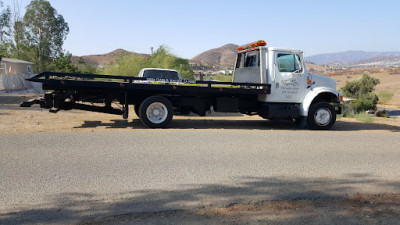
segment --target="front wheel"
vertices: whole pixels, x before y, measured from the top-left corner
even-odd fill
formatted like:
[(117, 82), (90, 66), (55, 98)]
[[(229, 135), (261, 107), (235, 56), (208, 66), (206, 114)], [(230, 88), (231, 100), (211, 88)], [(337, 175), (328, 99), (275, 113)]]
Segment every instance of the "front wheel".
[(139, 110), (139, 117), (144, 125), (150, 128), (162, 128), (167, 126), (171, 122), (173, 115), (173, 109), (172, 105), (169, 100), (164, 97), (160, 96), (151, 96), (143, 101), (140, 105)]
[(331, 128), (334, 124), (336, 120), (336, 112), (333, 106), (326, 102), (319, 102), (312, 105), (311, 106), (308, 113), (307, 124), (308, 124), (310, 129), (317, 130), (327, 130)]

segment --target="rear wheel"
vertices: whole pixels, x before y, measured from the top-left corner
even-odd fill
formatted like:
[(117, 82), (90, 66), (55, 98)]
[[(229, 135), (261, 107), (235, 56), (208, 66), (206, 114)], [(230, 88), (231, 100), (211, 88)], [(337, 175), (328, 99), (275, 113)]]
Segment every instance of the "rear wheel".
[(143, 101), (140, 105), (139, 110), (139, 117), (144, 125), (150, 128), (162, 128), (167, 126), (171, 122), (173, 115), (173, 109), (172, 105), (169, 100), (164, 97), (160, 96), (151, 96)]
[(331, 128), (334, 124), (336, 120), (336, 112), (333, 106), (326, 102), (319, 102), (314, 104), (310, 107), (307, 120), (307, 124), (309, 125), (310, 129), (317, 130), (327, 130)]

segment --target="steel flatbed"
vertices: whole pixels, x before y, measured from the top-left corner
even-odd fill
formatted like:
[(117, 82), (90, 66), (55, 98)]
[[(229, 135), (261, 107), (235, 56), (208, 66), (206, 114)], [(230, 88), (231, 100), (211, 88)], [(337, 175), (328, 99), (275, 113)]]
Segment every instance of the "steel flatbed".
[(270, 94), (270, 84), (237, 83), (227, 82), (205, 81), (187, 81), (189, 80), (175, 81), (158, 80), (128, 76), (116, 76), (110, 75), (88, 74), (57, 73), (53, 72), (43, 72), (27, 80), (30, 81), (43, 83), (43, 89), (46, 90), (67, 91), (84, 89), (85, 90), (91, 89), (96, 90), (113, 91), (134, 93), (135, 92), (156, 92), (160, 94), (181, 94), (193, 96), (197, 96), (213, 94), (237, 94), (241, 95), (252, 94)]
[[(152, 79), (129, 76), (118, 76), (108, 75), (43, 72), (27, 80), (34, 82), (39, 82), (43, 84), (43, 90), (47, 90), (44, 98), (38, 99), (20, 104), (24, 107), (29, 107), (33, 104), (38, 103), (44, 108), (50, 108), (50, 112), (57, 112), (61, 109), (77, 109), (100, 112), (115, 114), (122, 114), (125, 119), (128, 118), (129, 105), (134, 105), (135, 111), (138, 116), (145, 113), (147, 118), (149, 113), (142, 105), (155, 108), (159, 102), (162, 106), (152, 110), (157, 114), (159, 110), (168, 112), (167, 116), (172, 119), (172, 113), (177, 112), (184, 114), (193, 112), (201, 116), (205, 116), (206, 112), (211, 110), (211, 108), (218, 112), (239, 112), (246, 113), (257, 112), (259, 106), (258, 98), (259, 94), (269, 94), (271, 85), (267, 84), (241, 83), (208, 81), (197, 81), (181, 80), (177, 81)], [(145, 125), (151, 127), (164, 127), (164, 124), (151, 123), (142, 120)], [(122, 105), (122, 109), (112, 108), (112, 102), (116, 102)], [(101, 107), (92, 103), (102, 103)], [(168, 119), (165, 125), (169, 123)]]

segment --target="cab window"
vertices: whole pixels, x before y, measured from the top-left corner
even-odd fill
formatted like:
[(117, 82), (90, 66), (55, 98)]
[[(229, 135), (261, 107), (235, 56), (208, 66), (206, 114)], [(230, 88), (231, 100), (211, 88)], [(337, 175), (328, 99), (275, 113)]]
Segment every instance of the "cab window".
[(236, 65), (236, 68), (251, 67), (257, 67), (260, 65), (259, 58), (259, 51), (257, 50), (253, 51), (245, 52), (238, 54)]
[(250, 55), (246, 56), (245, 64), (244, 67), (253, 67), (257, 66), (257, 55), (253, 54), (255, 55)]
[(277, 57), (279, 72), (294, 72), (298, 73), (302, 72), (301, 62), (300, 60), (300, 56), (296, 54), (278, 54), (278, 59)]

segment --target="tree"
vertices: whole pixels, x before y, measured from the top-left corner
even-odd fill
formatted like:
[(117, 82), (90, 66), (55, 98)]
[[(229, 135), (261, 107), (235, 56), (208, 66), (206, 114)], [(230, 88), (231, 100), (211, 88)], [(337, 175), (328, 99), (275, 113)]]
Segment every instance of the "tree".
[(12, 48), (12, 54), (14, 58), (29, 60), (29, 56), (25, 53), (28, 51), (28, 44), (26, 39), (25, 30), (25, 26), (23, 22), (23, 18), (21, 16), (21, 11), (22, 5), (21, 7), (22, 2), (18, 2), (17, 0), (14, 0), (13, 11), (12, 16), (13, 14), (12, 28), (13, 40), (14, 42)]
[(77, 69), (77, 73), (86, 74), (96, 74), (98, 71), (97, 67), (94, 66), (86, 63), (84, 59), (81, 57), (79, 57), (78, 60), (77, 64), (75, 64), (75, 65)]
[(125, 55), (120, 55), (116, 60), (105, 67), (102, 72), (103, 74), (114, 75), (126, 75), (137, 76), (141, 69), (146, 68), (153, 68), (174, 69), (178, 71), (182, 78), (190, 79), (194, 79), (193, 72), (190, 67), (187, 59), (183, 59), (175, 56), (170, 53), (167, 47), (161, 46), (148, 58), (144, 57), (133, 54)]
[(64, 20), (63, 16), (58, 14), (48, 1), (44, 0), (33, 0), (26, 8), (26, 12), (23, 19), (25, 27), (25, 35), (31, 52), (34, 56), (32, 60), (35, 64), (35, 71), (40, 72), (47, 70), (52, 60), (62, 55), (63, 52), (62, 47), (69, 31), (68, 23)]
[(77, 73), (77, 67), (71, 63), (71, 60), (72, 54), (68, 53), (64, 54), (66, 55), (62, 54), (52, 61), (49, 67), (49, 69), (53, 72), (75, 73)]
[(79, 58), (77, 64), (74, 64), (71, 62), (72, 54), (67, 52), (66, 54), (61, 54), (58, 58), (54, 59), (53, 60), (50, 65), (49, 68), (52, 72), (75, 73), (88, 74), (94, 74), (97, 72), (97, 68), (94, 66), (86, 64), (83, 58)]
[(11, 21), (10, 23), (11, 17), (11, 11), (9, 7), (7, 7), (4, 9), (2, 9), (4, 5), (2, 1), (0, 0), (0, 57), (5, 56), (9, 56), (10, 54), (10, 48), (11, 44), (10, 33), (11, 27), (10, 29)]
[(151, 67), (169, 69), (174, 69), (178, 71), (182, 78), (190, 79), (194, 79), (193, 74), (193, 72), (190, 67), (188, 60), (186, 59), (181, 58), (177, 57), (170, 53), (169, 49), (165, 46), (160, 46), (151, 56), (148, 61), (148, 66), (146, 67)]
[(22, 21), (15, 21), (13, 27), (14, 35), (14, 39), (13, 50), (12, 52), (15, 58), (22, 59), (27, 59), (28, 61), (28, 56), (26, 56), (25, 52), (27, 51), (28, 47), (27, 42), (25, 38), (25, 29), (24, 25)]
[(102, 72), (103, 74), (112, 75), (122, 75), (133, 76), (137, 76), (140, 70), (143, 68), (147, 67), (147, 59), (144, 57), (139, 56), (134, 54), (124, 55), (120, 54), (114, 61), (109, 64), (105, 66)]

